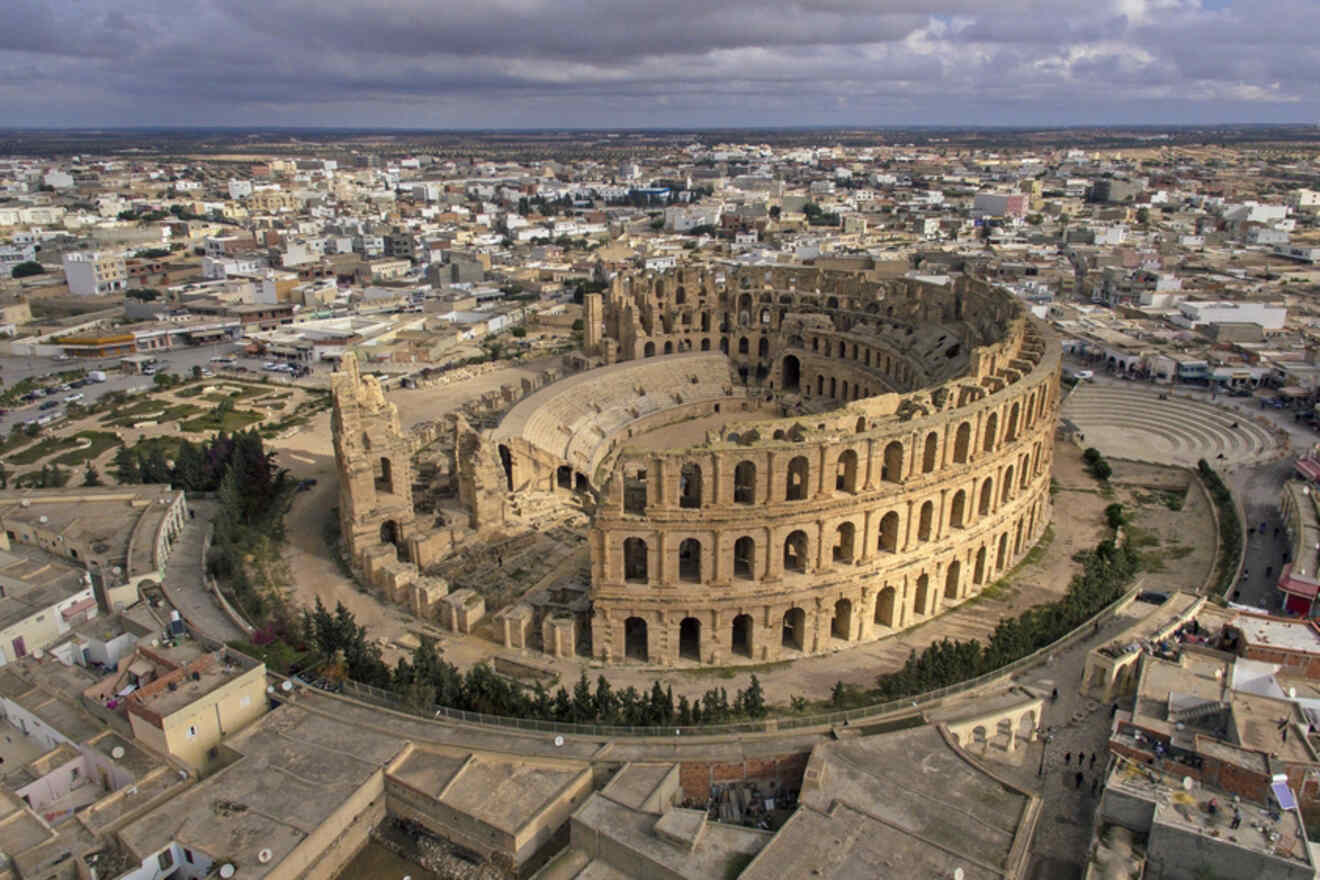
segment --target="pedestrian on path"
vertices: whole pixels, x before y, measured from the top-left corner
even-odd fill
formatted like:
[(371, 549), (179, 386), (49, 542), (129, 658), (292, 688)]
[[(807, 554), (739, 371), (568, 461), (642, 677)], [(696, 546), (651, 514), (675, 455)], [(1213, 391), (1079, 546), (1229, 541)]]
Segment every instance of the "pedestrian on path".
[(1079, 791), (1081, 789), (1084, 782), (1084, 774), (1080, 770), (1075, 773), (1075, 777), (1076, 787)]
[(1052, 692), (1051, 699), (1052, 702), (1057, 702), (1059, 696), (1059, 692), (1057, 687), (1055, 687)]
[(1097, 753), (1092, 752), (1090, 759), (1090, 769), (1094, 769), (1095, 764), (1097, 756)]
[(1065, 752), (1065, 765), (1069, 765), (1071, 761), (1071, 752)]

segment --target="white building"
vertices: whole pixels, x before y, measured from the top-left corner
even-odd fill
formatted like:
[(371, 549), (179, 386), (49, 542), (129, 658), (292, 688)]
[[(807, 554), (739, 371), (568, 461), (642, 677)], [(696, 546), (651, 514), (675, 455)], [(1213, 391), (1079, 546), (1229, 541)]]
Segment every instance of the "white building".
[(97, 296), (125, 290), (128, 285), (127, 269), (123, 254), (116, 252), (95, 251), (91, 252), (66, 253), (62, 259), (67, 283), (70, 293), (81, 296)]
[(1286, 306), (1276, 303), (1212, 301), (1193, 301), (1180, 303), (1178, 313), (1170, 318), (1174, 323), (1190, 328), (1202, 325), (1224, 323), (1257, 323), (1267, 332), (1283, 330), (1287, 312)]
[(229, 197), (235, 200), (245, 198), (251, 196), (253, 192), (253, 186), (250, 180), (234, 179), (228, 180), (228, 189)]
[(691, 205), (689, 206), (670, 206), (665, 208), (664, 217), (664, 227), (666, 231), (682, 233), (701, 226), (716, 225), (720, 222), (721, 212), (721, 207), (712, 205)]

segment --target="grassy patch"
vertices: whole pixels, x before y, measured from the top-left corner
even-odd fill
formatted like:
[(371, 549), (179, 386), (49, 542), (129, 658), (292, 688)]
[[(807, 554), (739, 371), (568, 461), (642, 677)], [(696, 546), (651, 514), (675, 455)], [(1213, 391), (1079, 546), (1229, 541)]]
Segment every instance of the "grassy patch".
[(130, 449), (140, 456), (147, 456), (159, 448), (166, 460), (176, 460), (181, 441), (176, 437), (156, 437), (152, 438), (142, 438)]
[(1146, 529), (1136, 525), (1130, 524), (1126, 527), (1126, 532), (1129, 543), (1135, 548), (1157, 547), (1161, 543), (1158, 535), (1152, 530)]
[(759, 674), (788, 667), (792, 661), (786, 660), (759, 664), (713, 667), (703, 667), (692, 669), (676, 670), (689, 677), (698, 679), (707, 678), (733, 679), (741, 675)]
[(77, 433), (73, 438), (80, 438), (91, 441), (91, 445), (82, 449), (75, 449), (52, 460), (54, 464), (69, 466), (79, 465), (96, 458), (109, 449), (122, 444), (122, 441), (118, 434), (111, 432), (85, 431)]
[(180, 429), (184, 431), (198, 433), (208, 433), (220, 431), (231, 432), (243, 429), (259, 421), (264, 417), (260, 414), (247, 410), (231, 410), (222, 417), (214, 410), (199, 417), (181, 422)]
[(20, 451), (7, 456), (10, 462), (17, 465), (27, 465), (32, 464), (46, 456), (73, 448), (77, 445), (77, 441), (69, 437), (49, 437)]

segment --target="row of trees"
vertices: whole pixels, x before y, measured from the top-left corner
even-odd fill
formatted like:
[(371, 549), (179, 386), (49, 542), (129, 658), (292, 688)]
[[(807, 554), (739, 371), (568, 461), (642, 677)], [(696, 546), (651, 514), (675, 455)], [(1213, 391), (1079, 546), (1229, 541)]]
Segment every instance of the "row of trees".
[(676, 701), (671, 688), (655, 682), (647, 693), (630, 686), (617, 692), (603, 674), (592, 684), (584, 671), (572, 690), (561, 686), (552, 694), (540, 681), (529, 688), (496, 674), (488, 664), (477, 664), (464, 673), (438, 655), (434, 641), (424, 637), (410, 658), (401, 658), (392, 670), (381, 658), (379, 648), (367, 640), (365, 630), (340, 602), (332, 613), (318, 599), (313, 610), (303, 612), (300, 635), (303, 643), (328, 661), (321, 674), (330, 679), (350, 679), (398, 694), (409, 708), (426, 713), (439, 706), (494, 715), (588, 724), (643, 726), (716, 724), (765, 717), (766, 705), (761, 685), (754, 674), (747, 688), (736, 691), (731, 701), (726, 688), (711, 688), (695, 702), (682, 695)]
[(1028, 609), (1017, 617), (1001, 619), (986, 645), (975, 639), (963, 641), (946, 639), (933, 643), (919, 654), (914, 650), (901, 670), (878, 677), (876, 690), (868, 696), (880, 700), (897, 699), (952, 685), (1001, 668), (1048, 645), (1082, 624), (1120, 596), (1140, 567), (1139, 553), (1126, 542), (1119, 546), (1111, 539), (1105, 539), (1093, 550), (1079, 554), (1083, 570), (1074, 576), (1064, 597), (1054, 602)]
[(1226, 595), (1233, 584), (1243, 547), (1243, 530), (1231, 492), (1220, 476), (1204, 459), (1200, 459), (1197, 466), (1198, 473), (1216, 506), (1219, 523), (1219, 551), (1217, 588), (1220, 595)]

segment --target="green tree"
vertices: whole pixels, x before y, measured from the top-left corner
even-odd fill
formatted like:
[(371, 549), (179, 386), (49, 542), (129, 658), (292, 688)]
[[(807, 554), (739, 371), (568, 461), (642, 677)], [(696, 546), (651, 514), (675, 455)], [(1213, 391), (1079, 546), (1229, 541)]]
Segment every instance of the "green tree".
[(8, 488), (9, 474), (8, 469), (0, 462), (0, 490), (6, 489)]
[(193, 365), (191, 370), (193, 379), (196, 380), (200, 380), (202, 377), (202, 369), (201, 365)]
[(121, 485), (142, 483), (142, 474), (141, 465), (137, 454), (127, 447), (120, 447), (114, 459), (113, 472), (116, 481)]
[(33, 261), (25, 261), (15, 265), (11, 271), (11, 277), (16, 279), (33, 276), (45, 273), (45, 269), (39, 262)]
[(1148, 225), (1150, 220), (1150, 213), (1149, 208), (1143, 206), (1136, 211), (1136, 220), (1139, 225), (1144, 226)]
[(102, 481), (98, 471), (90, 461), (86, 465), (82, 486), (87, 487), (94, 487), (102, 485)]
[(525, 327), (519, 326), (512, 327), (511, 334), (516, 338), (524, 338), (527, 334)]

